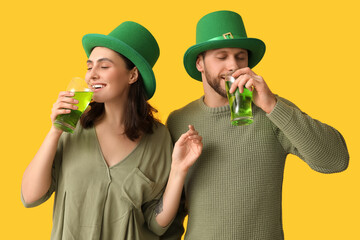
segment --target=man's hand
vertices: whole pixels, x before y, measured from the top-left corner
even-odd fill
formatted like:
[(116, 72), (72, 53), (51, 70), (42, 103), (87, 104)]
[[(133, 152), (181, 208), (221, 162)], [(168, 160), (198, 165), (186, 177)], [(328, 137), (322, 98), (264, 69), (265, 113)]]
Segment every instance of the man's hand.
[(266, 83), (262, 77), (257, 75), (249, 68), (243, 68), (235, 71), (232, 75), (236, 80), (235, 81), (230, 89), (230, 93), (235, 92), (236, 88), (239, 88), (240, 93), (242, 93), (244, 88), (245, 87), (253, 92), (253, 100), (254, 104), (261, 108), (261, 109), (267, 113), (269, 113), (273, 110), (275, 106), (277, 101), (275, 95), (271, 91)]

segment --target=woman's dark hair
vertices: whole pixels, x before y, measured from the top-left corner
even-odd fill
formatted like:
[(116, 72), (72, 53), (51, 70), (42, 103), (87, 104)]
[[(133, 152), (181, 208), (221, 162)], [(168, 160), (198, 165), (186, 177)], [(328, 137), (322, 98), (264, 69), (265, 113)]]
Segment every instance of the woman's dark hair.
[[(130, 85), (125, 112), (124, 133), (130, 140), (134, 141), (140, 137), (143, 132), (149, 134), (153, 133), (153, 126), (160, 122), (154, 117), (153, 113), (158, 111), (150, 105), (147, 101), (143, 80), (141, 74), (139, 72), (137, 81)], [(85, 128), (89, 128), (94, 126), (95, 122), (103, 116), (105, 108), (104, 103), (90, 102), (90, 110), (84, 113), (80, 119), (81, 125)], [(126, 63), (126, 68), (129, 70), (133, 69), (135, 66), (129, 59), (119, 53), (118, 53)]]

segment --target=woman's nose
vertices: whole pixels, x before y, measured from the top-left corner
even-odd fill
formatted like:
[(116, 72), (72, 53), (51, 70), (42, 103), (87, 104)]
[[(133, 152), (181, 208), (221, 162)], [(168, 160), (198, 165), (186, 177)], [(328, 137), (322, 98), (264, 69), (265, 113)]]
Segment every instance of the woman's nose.
[(96, 68), (93, 67), (89, 72), (88, 70), (87, 78), (90, 80), (95, 80), (99, 78), (99, 76)]

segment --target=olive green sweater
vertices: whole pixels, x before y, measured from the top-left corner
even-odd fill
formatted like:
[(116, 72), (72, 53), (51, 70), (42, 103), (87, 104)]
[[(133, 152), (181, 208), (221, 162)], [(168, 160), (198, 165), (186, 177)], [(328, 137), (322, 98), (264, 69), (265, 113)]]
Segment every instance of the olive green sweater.
[(301, 158), (314, 170), (323, 173), (331, 173), (343, 171), (347, 168), (349, 157), (345, 141), (339, 132), (333, 128), (309, 117), (290, 102), (279, 97), (276, 106), (271, 113), (267, 114), (253, 104), (254, 121), (251, 125), (243, 126), (231, 126), (230, 121), (230, 114), (229, 105), (216, 108), (210, 108), (204, 105), (203, 97), (170, 114), (167, 124), (174, 142), (186, 131), (189, 124), (193, 124), (195, 128), (203, 138), (204, 147), (201, 156), (189, 171), (184, 188), (185, 202), (180, 207), (178, 217), (162, 239), (179, 239), (183, 231), (182, 223), (184, 216), (188, 213), (188, 223), (185, 239), (190, 240), (212, 239), (257, 240), (279, 240), (284, 239), (282, 224), (282, 187), (285, 159), (288, 154), (294, 154)]

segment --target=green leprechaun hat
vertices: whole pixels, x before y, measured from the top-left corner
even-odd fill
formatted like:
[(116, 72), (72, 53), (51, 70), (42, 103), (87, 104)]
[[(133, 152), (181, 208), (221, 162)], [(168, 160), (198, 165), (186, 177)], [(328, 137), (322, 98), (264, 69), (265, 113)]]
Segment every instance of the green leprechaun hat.
[(194, 79), (201, 81), (201, 73), (197, 70), (196, 65), (197, 56), (202, 52), (213, 49), (226, 48), (240, 48), (247, 49), (249, 54), (248, 64), (251, 69), (258, 64), (262, 58), (265, 52), (265, 45), (263, 41), (255, 38), (248, 38), (245, 29), (244, 24), (240, 15), (231, 11), (216, 11), (206, 15), (199, 20), (196, 30), (196, 45), (191, 46), (186, 52), (184, 56), (184, 65), (187, 72)]
[(108, 35), (96, 34), (88, 34), (83, 37), (82, 43), (87, 56), (89, 56), (94, 47), (105, 47), (113, 50), (121, 54), (133, 62), (138, 69), (143, 79), (146, 93), (148, 100), (152, 97), (156, 88), (156, 83), (154, 73), (152, 69), (158, 58), (160, 51), (157, 42), (151, 33), (146, 28), (139, 24), (131, 21), (126, 21), (121, 24)]

